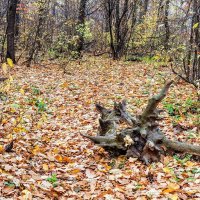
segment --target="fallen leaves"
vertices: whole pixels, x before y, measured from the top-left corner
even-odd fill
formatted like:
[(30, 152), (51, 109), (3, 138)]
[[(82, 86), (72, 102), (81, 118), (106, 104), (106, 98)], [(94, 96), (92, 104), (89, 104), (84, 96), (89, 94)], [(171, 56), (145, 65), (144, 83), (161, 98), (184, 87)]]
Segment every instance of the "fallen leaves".
[(56, 154), (55, 159), (56, 161), (61, 162), (68, 163), (72, 163), (73, 162), (71, 158), (65, 156), (57, 155)]
[(33, 196), (31, 192), (27, 190), (23, 190), (22, 193), (22, 200), (32, 200)]
[(179, 191), (180, 187), (178, 184), (174, 183), (169, 183), (167, 187), (167, 188), (162, 191), (163, 194), (171, 193)]
[[(86, 63), (79, 65), (74, 61), (68, 70), (74, 72), (64, 76), (59, 68), (55, 66), (47, 68), (25, 68), (21, 65), (17, 70), (15, 76), (10, 76), (7, 89), (8, 100), (0, 102), (3, 114), (0, 128), (1, 132), (0, 143), (0, 196), (15, 197), (23, 200), (60, 198), (67, 199), (139, 199), (168, 199), (177, 200), (181, 198), (186, 199), (199, 194), (199, 189), (196, 189), (200, 183), (199, 163), (191, 160), (178, 160), (169, 156), (165, 156), (162, 163), (156, 163), (147, 168), (138, 159), (132, 158), (127, 159), (123, 156), (111, 159), (104, 149), (96, 146), (81, 137), (80, 133), (94, 135), (97, 130), (97, 115), (93, 105), (97, 102), (101, 102), (109, 107), (117, 99), (126, 98), (129, 102), (131, 112), (139, 114), (148, 97), (147, 91), (155, 92), (155, 82), (157, 89), (162, 82), (162, 77), (156, 73), (154, 77), (154, 84), (151, 80), (151, 71), (157, 70), (143, 64), (139, 65), (134, 63), (113, 62), (110, 67), (110, 60), (97, 60), (96, 65), (88, 59)], [(161, 125), (169, 137), (186, 137), (182, 131), (174, 135), (171, 118), (166, 115)], [(173, 93), (177, 95), (176, 99), (185, 99), (187, 95), (183, 92), (187, 86), (181, 87), (177, 93), (175, 85), (167, 99), (174, 101)], [(4, 146), (10, 143), (15, 138), (14, 146), (11, 152), (4, 152)], [(194, 96), (193, 89), (189, 88), (187, 96)], [(133, 141), (126, 137), (126, 144), (130, 145)], [(167, 77), (168, 71), (160, 72)], [(7, 73), (9, 64), (3, 70)], [(189, 120), (181, 117), (181, 121)], [(192, 125), (193, 118), (189, 118)]]

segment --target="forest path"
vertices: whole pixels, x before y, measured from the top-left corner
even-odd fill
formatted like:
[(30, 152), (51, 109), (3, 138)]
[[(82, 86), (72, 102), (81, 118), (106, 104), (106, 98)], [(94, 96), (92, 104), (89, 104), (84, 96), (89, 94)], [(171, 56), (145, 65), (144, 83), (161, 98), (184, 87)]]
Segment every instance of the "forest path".
[[(8, 101), (0, 105), (4, 110), (3, 126), (1, 126), (2, 136), (0, 141), (2, 145), (15, 138), (13, 152), (2, 152), (0, 159), (0, 197), (16, 197), (28, 195), (40, 199), (50, 199), (54, 197), (60, 199), (137, 199), (147, 199), (147, 196), (159, 199), (200, 198), (199, 187), (200, 181), (199, 163), (186, 160), (182, 165), (180, 160), (170, 157), (165, 157), (163, 163), (153, 164), (149, 167), (145, 166), (139, 161), (132, 159), (127, 160), (123, 157), (110, 159), (104, 150), (94, 145), (89, 141), (81, 137), (79, 133), (96, 134), (98, 123), (98, 115), (95, 109), (95, 103), (100, 102), (110, 108), (114, 101), (119, 101), (123, 99), (127, 99), (129, 111), (133, 113), (140, 113), (146, 104), (149, 96), (157, 92), (161, 87), (165, 80), (169, 80), (170, 73), (166, 67), (157, 67), (140, 63), (111, 61), (107, 59), (89, 58), (81, 63), (71, 62), (66, 68), (67, 73), (63, 74), (62, 69), (52, 64), (44, 67), (34, 66), (30, 68), (18, 66), (13, 72), (14, 82), (8, 94)], [(197, 116), (182, 117), (179, 122), (186, 130), (176, 130), (176, 136), (172, 124), (172, 118), (165, 113), (165, 118), (161, 124), (162, 129), (171, 137), (178, 137), (189, 142), (198, 142), (196, 138), (188, 138), (188, 127), (196, 134), (197, 129), (195, 124)], [(165, 101), (170, 105), (176, 102), (182, 103), (191, 98), (195, 98), (195, 92), (191, 87), (183, 83), (174, 85), (170, 90), (169, 94)]]

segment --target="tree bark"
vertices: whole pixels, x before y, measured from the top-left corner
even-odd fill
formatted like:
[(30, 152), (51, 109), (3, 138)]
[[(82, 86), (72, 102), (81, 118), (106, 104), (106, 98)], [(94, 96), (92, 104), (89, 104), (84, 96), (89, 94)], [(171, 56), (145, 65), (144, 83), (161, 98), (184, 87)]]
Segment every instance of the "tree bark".
[(168, 19), (169, 15), (169, 8), (170, 0), (166, 0), (165, 7), (165, 14), (164, 18), (165, 32), (165, 43), (164, 41), (165, 47), (164, 45), (166, 51), (167, 49), (168, 51), (169, 47), (170, 32), (169, 21)]
[[(131, 13), (130, 12), (128, 17), (129, 7), (129, 0), (124, 0), (123, 5), (122, 7), (121, 2), (120, 0), (112, 1), (114, 0), (105, 0), (106, 17), (107, 15), (108, 17), (107, 22), (109, 26), (110, 42), (110, 47), (112, 54), (112, 58), (115, 60), (120, 58), (124, 55), (125, 47), (127, 43), (129, 27), (128, 29), (128, 22), (129, 18), (131, 15)], [(133, 12), (133, 9), (130, 11)]]
[(86, 13), (86, 5), (88, 0), (82, 0), (80, 1), (79, 12), (78, 21), (77, 28), (79, 29), (80, 27), (83, 31), (80, 31), (78, 30), (78, 37), (77, 48), (78, 56), (79, 58), (83, 56), (81, 54), (84, 48), (84, 30), (85, 25)]
[(9, 0), (9, 3), (7, 15), (7, 51), (6, 58), (8, 58), (12, 59), (13, 63), (15, 63), (15, 33), (16, 17), (16, 12), (17, 4), (18, 0)]

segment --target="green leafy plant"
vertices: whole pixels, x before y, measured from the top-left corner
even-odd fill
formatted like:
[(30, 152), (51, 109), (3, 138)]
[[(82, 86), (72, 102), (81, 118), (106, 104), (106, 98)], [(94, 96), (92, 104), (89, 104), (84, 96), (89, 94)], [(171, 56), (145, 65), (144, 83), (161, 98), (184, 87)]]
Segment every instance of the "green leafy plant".
[(43, 112), (46, 111), (47, 107), (47, 104), (42, 100), (37, 100), (35, 103), (35, 105), (38, 109), (39, 112)]
[(3, 185), (10, 187), (15, 187), (15, 183), (11, 181), (7, 181), (3, 183), (5, 184)]
[(194, 132), (196, 131), (191, 130), (186, 132), (188, 135), (188, 139), (197, 138), (199, 136)]
[(92, 39), (92, 33), (90, 29), (90, 21), (86, 21), (84, 24), (80, 24), (76, 26), (76, 31), (83, 36), (85, 40), (89, 40)]
[(116, 163), (116, 161), (117, 160), (113, 159), (112, 160), (109, 164), (109, 166), (113, 167), (111, 168), (115, 167)]
[(173, 158), (179, 162), (179, 163), (183, 165), (188, 161), (189, 161), (192, 156), (193, 155), (187, 154), (184, 158), (180, 158), (178, 155), (174, 155)]
[(55, 187), (57, 186), (57, 182), (58, 180), (56, 176), (56, 174), (52, 174), (50, 178), (49, 176), (46, 180), (49, 182)]
[(191, 172), (194, 174), (200, 174), (200, 169), (196, 168), (194, 168), (194, 170), (193, 168)]
[(41, 93), (40, 89), (37, 87), (33, 86), (31, 87), (32, 91), (32, 94), (36, 95), (40, 95)]
[(170, 116), (174, 116), (175, 114), (176, 109), (175, 109), (174, 105), (166, 103), (164, 103), (165, 110), (166, 108)]
[(119, 169), (123, 169), (125, 165), (125, 162), (121, 162), (118, 166)]
[(185, 103), (183, 105), (183, 110), (184, 114), (187, 114), (189, 112), (193, 114), (195, 113), (199, 113), (200, 111), (200, 103), (197, 101), (191, 99), (191, 98), (187, 98), (189, 99), (186, 99)]

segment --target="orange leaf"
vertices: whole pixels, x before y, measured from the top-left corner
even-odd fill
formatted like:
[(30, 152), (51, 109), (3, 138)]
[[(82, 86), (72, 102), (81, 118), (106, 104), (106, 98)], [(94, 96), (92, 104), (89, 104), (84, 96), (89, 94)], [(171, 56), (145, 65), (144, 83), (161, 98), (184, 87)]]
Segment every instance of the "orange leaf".
[(0, 146), (0, 152), (1, 154), (4, 150), (3, 146), (1, 144)]
[(73, 162), (71, 158), (67, 157), (63, 157), (63, 162), (72, 163)]
[(63, 161), (63, 157), (60, 155), (56, 155), (55, 158), (57, 161), (62, 162)]
[(80, 172), (82, 170), (78, 169), (73, 169), (71, 172), (71, 174), (76, 174)]
[(67, 82), (63, 82), (65, 83), (61, 84), (62, 89), (63, 88), (67, 88), (68, 87), (68, 83)]

